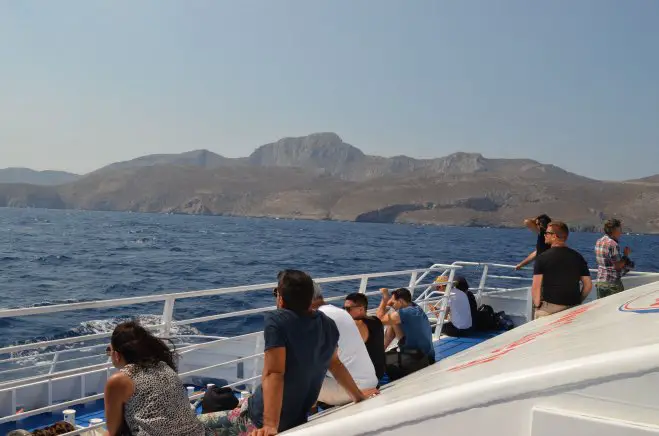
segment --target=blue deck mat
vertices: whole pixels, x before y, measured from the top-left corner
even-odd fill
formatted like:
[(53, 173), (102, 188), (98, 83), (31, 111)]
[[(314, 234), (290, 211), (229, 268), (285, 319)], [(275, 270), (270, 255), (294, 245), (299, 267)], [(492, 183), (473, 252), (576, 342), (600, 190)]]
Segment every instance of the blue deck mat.
[[(438, 361), (456, 354), (495, 336), (503, 332), (496, 332), (480, 333), (467, 338), (442, 337), (435, 345), (436, 357)], [(64, 418), (60, 411), (55, 413), (46, 413), (15, 422), (0, 425), (0, 436), (3, 436), (10, 431), (16, 429), (26, 429), (30, 431), (48, 426)], [(89, 426), (89, 421), (94, 418), (99, 418), (105, 420), (103, 399), (84, 405), (74, 406), (70, 408), (76, 410), (76, 424), (82, 426)], [(389, 380), (386, 374), (381, 380), (381, 386), (388, 384)], [(202, 413), (200, 404), (197, 408), (197, 414)]]
[(452, 356), (471, 347), (494, 337), (504, 332), (502, 331), (479, 333), (469, 337), (458, 338), (452, 337), (445, 337), (436, 343), (435, 344), (436, 359), (439, 360)]

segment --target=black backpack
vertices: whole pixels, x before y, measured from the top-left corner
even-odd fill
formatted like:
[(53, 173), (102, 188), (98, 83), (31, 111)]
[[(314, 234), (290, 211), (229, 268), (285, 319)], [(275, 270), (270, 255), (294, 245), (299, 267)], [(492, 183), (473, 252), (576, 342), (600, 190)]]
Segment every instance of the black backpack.
[(475, 323), (477, 330), (482, 331), (490, 331), (498, 329), (497, 317), (492, 307), (488, 305), (481, 305), (478, 309), (476, 318)]
[(510, 330), (514, 327), (514, 323), (511, 318), (507, 315), (506, 315), (504, 311), (500, 311), (495, 314), (498, 329), (501, 330)]
[(228, 387), (221, 387), (213, 386), (207, 390), (203, 397), (201, 402), (202, 410), (202, 414), (236, 409), (238, 405), (239, 401), (234, 394), (234, 391)]

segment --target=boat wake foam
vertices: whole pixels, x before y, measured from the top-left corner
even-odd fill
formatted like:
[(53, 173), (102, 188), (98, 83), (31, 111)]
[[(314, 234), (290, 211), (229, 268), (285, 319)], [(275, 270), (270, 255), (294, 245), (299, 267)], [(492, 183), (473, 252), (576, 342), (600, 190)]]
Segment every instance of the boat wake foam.
[[(39, 337), (13, 344), (20, 345), (52, 340), (105, 333), (111, 333), (118, 324), (132, 320), (136, 320), (144, 326), (154, 326), (162, 323), (162, 317), (158, 315), (141, 314), (136, 316), (123, 316), (97, 320), (92, 320), (83, 322), (79, 325), (63, 333), (47, 337)], [(23, 357), (18, 364), (36, 364), (44, 360), (50, 361), (53, 356), (45, 356), (39, 357), (41, 353), (82, 348), (88, 346), (108, 342), (109, 338), (47, 347), (35, 350), (26, 350), (12, 353), (11, 358)], [(172, 326), (170, 331), (172, 336), (183, 335), (202, 335), (203, 333), (195, 327), (189, 326)]]

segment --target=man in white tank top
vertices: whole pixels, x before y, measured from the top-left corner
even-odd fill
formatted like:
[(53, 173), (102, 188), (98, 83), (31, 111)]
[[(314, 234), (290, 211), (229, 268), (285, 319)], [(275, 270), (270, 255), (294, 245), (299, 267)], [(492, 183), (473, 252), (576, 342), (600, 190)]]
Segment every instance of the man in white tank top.
[[(321, 311), (335, 322), (339, 332), (338, 357), (351, 375), (358, 387), (368, 396), (375, 392), (378, 381), (373, 364), (357, 327), (354, 321), (348, 312), (330, 304), (325, 303), (320, 286), (314, 283), (314, 295), (312, 308)], [(319, 396), (318, 401), (333, 406), (338, 406), (350, 403), (352, 400), (350, 396), (328, 372), (322, 386)]]

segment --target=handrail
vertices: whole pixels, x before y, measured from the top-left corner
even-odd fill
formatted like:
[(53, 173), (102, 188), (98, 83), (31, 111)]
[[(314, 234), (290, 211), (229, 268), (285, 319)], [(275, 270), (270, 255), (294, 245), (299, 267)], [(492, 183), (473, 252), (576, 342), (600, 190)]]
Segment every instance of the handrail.
[[(426, 307), (431, 303), (438, 303), (439, 309), (434, 311), (435, 338), (439, 337), (447, 310), (453, 277), (458, 269), (465, 267), (483, 267), (482, 275), (478, 290), (478, 300), (483, 290), (491, 291), (486, 294), (494, 296), (500, 293), (521, 290), (528, 290), (530, 287), (516, 288), (497, 288), (485, 285), (487, 277), (508, 280), (529, 280), (529, 278), (503, 275), (488, 274), (488, 267), (514, 269), (512, 265), (496, 263), (468, 262), (459, 261), (451, 264), (435, 264), (427, 268), (365, 274), (350, 275), (315, 279), (317, 283), (332, 283), (359, 280), (359, 292), (368, 295), (377, 295), (378, 291), (367, 292), (369, 279), (410, 275), (408, 289), (426, 288), (414, 301)], [(14, 317), (97, 308), (115, 307), (157, 302), (165, 302), (161, 324), (146, 327), (153, 330), (160, 330), (161, 336), (169, 336), (171, 326), (185, 325), (254, 314), (272, 310), (273, 306), (245, 310), (174, 321), (172, 318), (174, 303), (177, 299), (223, 295), (255, 291), (270, 290), (275, 284), (266, 282), (265, 284), (242, 286), (176, 293), (66, 304), (19, 309), (0, 309), (0, 318)], [(88, 375), (109, 370), (111, 366), (109, 362), (57, 372), (54, 369), (61, 353), (89, 350), (91, 352), (102, 345), (93, 344), (76, 347), (71, 349), (41, 353), (29, 358), (53, 355), (50, 373), (22, 379), (0, 382), (0, 393), (47, 383), (50, 389), (54, 381), (79, 377)], [(110, 332), (95, 334), (0, 348), (0, 355), (13, 352), (102, 339), (110, 336)], [(85, 396), (83, 387), (82, 397), (72, 402), (61, 403), (11, 416), (0, 417), (0, 424), (20, 419), (49, 410), (56, 410), (67, 405), (80, 404), (102, 398), (103, 394)], [(215, 346), (222, 342), (260, 335), (263, 332), (254, 332), (244, 335), (216, 339), (202, 343), (186, 345), (177, 350), (182, 354), (199, 349)], [(259, 344), (257, 341), (255, 354), (195, 369), (181, 374), (183, 376), (191, 374), (202, 373), (207, 370), (250, 360), (258, 361), (263, 355), (259, 351)], [(434, 284), (421, 284), (429, 274), (438, 272), (449, 275), (446, 291), (442, 294), (434, 290)], [(94, 358), (100, 356), (96, 354), (90, 356), (79, 357), (61, 361), (63, 363)], [(234, 385), (244, 384), (261, 375), (238, 381)], [(329, 302), (341, 300), (345, 296), (336, 296), (325, 299)], [(633, 272), (635, 276), (659, 275), (655, 273)], [(19, 357), (11, 357), (0, 362), (5, 363), (22, 359)], [(11, 369), (2, 373), (16, 371)]]
[[(53, 313), (67, 311), (116, 307), (156, 302), (162, 302), (168, 299), (181, 299), (223, 295), (253, 291), (270, 290), (278, 283), (271, 282), (263, 284), (236, 286), (232, 287), (162, 294), (125, 298), (61, 304), (45, 306), (11, 309), (0, 309), (0, 318), (13, 317)], [(340, 276), (314, 279), (317, 283), (331, 283), (343, 281), (358, 280), (365, 277), (372, 278), (392, 277), (428, 271), (429, 267), (422, 269), (417, 269), (375, 273)], [(445, 267), (451, 268), (450, 264)]]
[[(98, 368), (98, 370), (84, 373), (91, 373), (100, 372), (112, 368), (112, 364), (109, 362), (102, 364), (94, 365), (48, 374), (39, 375), (34, 377), (0, 383), (0, 392), (10, 390), (18, 384), (21, 386), (29, 386), (46, 383), (80, 375), (84, 371), (90, 368)], [(211, 341), (199, 344), (194, 344), (177, 349), (178, 354), (184, 354), (194, 350), (210, 347), (226, 341), (237, 340), (259, 335), (263, 332), (254, 332), (237, 336), (221, 338)], [(10, 387), (6, 385), (15, 385)]]
[[(112, 367), (111, 363), (106, 363), (93, 365), (64, 371), (38, 375), (17, 380), (12, 380), (5, 382), (0, 382), (0, 393), (11, 389), (17, 386), (24, 386), (42, 384), (67, 378), (78, 376), (81, 372), (91, 368), (97, 369), (85, 373), (92, 373), (101, 372)], [(188, 345), (177, 350), (178, 354), (184, 354), (191, 351), (204, 348), (208, 348), (223, 342), (257, 336), (263, 332), (259, 331), (237, 336), (221, 338), (215, 340), (197, 344)], [(338, 301), (344, 298), (343, 296), (337, 296), (335, 297), (329, 297), (324, 300), (328, 302)], [(80, 360), (90, 358), (99, 357), (99, 355), (81, 357)], [(33, 367), (21, 368), (11, 371), (33, 369)], [(437, 300), (428, 300), (418, 302), (422, 303), (434, 302)], [(373, 295), (379, 293), (377, 290), (369, 293)], [(267, 307), (266, 310), (273, 310), (275, 307)], [(63, 362), (73, 361), (78, 359), (70, 359)]]
[[(104, 371), (110, 369), (111, 365), (108, 363), (105, 364), (88, 366), (80, 369), (85, 372), (69, 373), (57, 378), (57, 374), (47, 374), (44, 379), (38, 381), (26, 379), (20, 380), (21, 384), (17, 386), (7, 387), (0, 387), (0, 393), (13, 390), (19, 387), (25, 387), (34, 386), (60, 380), (87, 375)], [(54, 411), (62, 408), (94, 401), (103, 398), (104, 394), (100, 393), (95, 395), (82, 397), (77, 399), (47, 406), (4, 417), (0, 417), (0, 424), (18, 420), (43, 413)], [(203, 372), (212, 369), (262, 357), (265, 353), (258, 353), (218, 363), (200, 368), (180, 373), (179, 376), (186, 376)], [(206, 347), (222, 342), (262, 334), (262, 332), (254, 332), (248, 334), (235, 337), (222, 338), (215, 341), (187, 346), (180, 349), (180, 354)], [(259, 375), (246, 379), (242, 379), (226, 386), (232, 387), (243, 384), (248, 383), (261, 377), (260, 373)], [(328, 298), (327, 300), (337, 300), (342, 298), (342, 296)], [(442, 301), (435, 299), (428, 299), (427, 302)], [(441, 325), (438, 317), (437, 325), (441, 331)], [(194, 399), (203, 395), (199, 394), (190, 398)], [(32, 381), (32, 383), (25, 383), (28, 381)], [(91, 371), (85, 371), (93, 368)]]
[[(264, 283), (266, 284), (251, 285), (195, 291), (105, 300), (16, 309), (0, 309), (0, 318), (9, 317), (17, 317), (87, 309), (115, 307), (157, 302), (165, 302), (165, 312), (163, 318), (169, 321), (164, 323), (147, 327), (152, 330), (163, 329), (167, 332), (172, 325), (183, 325), (264, 312), (272, 308), (260, 308), (214, 315), (186, 320), (171, 321), (171, 313), (173, 309), (173, 300), (187, 298), (223, 295), (256, 291), (270, 290), (277, 283)], [(392, 277), (417, 274), (421, 272), (428, 273), (438, 268), (456, 268), (456, 266), (437, 264), (429, 268), (341, 276), (314, 279), (318, 283), (333, 283), (345, 281), (359, 280), (363, 281), (374, 278)], [(9, 346), (0, 348), (0, 355), (22, 351), (42, 348), (55, 345), (61, 345), (107, 338), (112, 334), (108, 332), (95, 334)]]
[[(98, 344), (94, 345), (88, 345), (77, 348), (66, 349), (54, 351), (40, 353), (34, 356), (20, 356), (2, 359), (0, 359), (0, 364), (4, 364), (19, 361), (25, 360), (30, 357), (39, 357), (50, 356), (56, 354), (65, 354), (75, 352), (83, 352), (87, 349), (91, 350), (97, 348), (106, 348), (108, 344)], [(177, 337), (181, 337), (181, 335)]]

